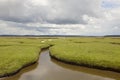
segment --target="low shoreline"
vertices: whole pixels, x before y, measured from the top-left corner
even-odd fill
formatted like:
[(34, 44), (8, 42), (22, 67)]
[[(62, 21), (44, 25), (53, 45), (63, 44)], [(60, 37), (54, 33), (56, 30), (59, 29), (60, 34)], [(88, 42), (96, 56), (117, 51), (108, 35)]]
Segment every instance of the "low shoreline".
[[(50, 51), (49, 53), (50, 57), (56, 60), (60, 61), (64, 63), (73, 65), (86, 67), (91, 68), (104, 70), (108, 71), (112, 71), (120, 73), (120, 70), (118, 69), (111, 68), (107, 67), (97, 66), (98, 65), (94, 66), (90, 66), (92, 65), (81, 63), (83, 64), (78, 64), (74, 62), (67, 61), (56, 58), (53, 54), (52, 56)], [(32, 65), (36, 63), (39, 59), (39, 57), (38, 58), (35, 62), (34, 60), (34, 62), (23, 65), (21, 68), (13, 72), (1, 75), (0, 74), (0, 78), (2, 78), (12, 76), (20, 72), (22, 69)], [(39, 51), (39, 55), (40, 55), (41, 52), (45, 50), (50, 48), (52, 45), (49, 45), (49, 46), (41, 48), (40, 53)]]
[(21, 68), (13, 72), (1, 75), (0, 74), (0, 78), (9, 77), (14, 75), (20, 72), (22, 69), (32, 65), (36, 63), (38, 61), (34, 61), (34, 62), (23, 65)]
[(86, 67), (96, 69), (104, 70), (108, 71), (112, 71), (120, 73), (120, 70), (118, 69), (116, 69), (108, 67), (96, 66), (98, 65), (92, 66), (88, 64), (83, 64), (85, 63), (80, 64), (73, 62), (67, 61), (60, 59), (59, 59), (53, 55), (52, 56), (50, 51), (50, 57), (56, 60), (64, 63), (73, 65)]
[[(35, 61), (24, 65), (20, 68), (13, 72), (1, 75), (0, 74), (0, 78), (9, 77), (14, 75), (18, 73), (23, 69), (29, 66), (33, 65), (39, 60), (39, 56), (38, 58), (36, 61)], [(40, 52), (39, 53), (40, 56), (40, 53), (44, 50), (49, 49), (50, 46), (45, 47), (41, 48)]]

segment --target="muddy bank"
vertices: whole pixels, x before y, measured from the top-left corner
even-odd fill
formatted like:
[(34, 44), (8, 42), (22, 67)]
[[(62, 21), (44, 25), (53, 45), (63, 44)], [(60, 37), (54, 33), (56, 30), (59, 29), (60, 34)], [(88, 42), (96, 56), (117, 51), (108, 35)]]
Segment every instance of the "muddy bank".
[[(18, 73), (23, 69), (36, 63), (37, 63), (38, 59), (39, 61), (39, 55), (37, 60), (24, 65), (20, 68), (13, 72), (4, 74), (2, 75), (0, 75), (0, 78), (12, 76)], [(49, 48), (51, 46), (49, 46), (41, 48), (40, 52), (39, 53), (40, 56), (40, 53), (44, 50)]]
[(60, 61), (64, 63), (73, 65), (86, 67), (91, 68), (104, 70), (108, 71), (112, 71), (120, 73), (120, 70), (118, 69), (111, 68), (109, 67), (105, 67), (94, 65), (93, 66), (91, 65), (82, 63), (80, 64), (73, 62), (72, 62), (65, 60), (60, 59), (53, 55), (52, 56), (50, 51), (49, 55), (50, 53), (50, 57), (56, 60)]
[(18, 73), (24, 68), (32, 65), (36, 63), (37, 61), (30, 63), (24, 65), (19, 69), (13, 72), (4, 74), (2, 75), (0, 75), (0, 78), (5, 77), (13, 76), (14, 75)]
[(120, 73), (119, 73), (108, 71), (101, 70), (88, 68), (87, 67), (77, 66), (63, 63), (60, 61), (58, 61), (52, 58), (50, 58), (49, 51), (50, 50), (43, 50), (40, 55), (38, 62), (31, 66), (27, 67), (23, 69), (17, 74), (13, 76), (9, 77), (4, 77), (6, 78), (0, 79), (1, 80), (119, 80), (120, 78)]

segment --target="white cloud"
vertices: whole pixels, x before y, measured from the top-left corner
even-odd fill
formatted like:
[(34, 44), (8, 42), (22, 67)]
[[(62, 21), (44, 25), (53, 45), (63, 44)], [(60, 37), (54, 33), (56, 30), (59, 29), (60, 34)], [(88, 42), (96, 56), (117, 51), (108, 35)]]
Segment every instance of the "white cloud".
[(50, 34), (55, 35), (60, 34), (58, 35), (63, 34), (69, 35), (67, 34), (82, 35), (96, 35), (115, 34), (120, 34), (120, 22), (119, 24), (120, 18), (120, 7), (119, 0), (21, 0), (0, 0), (0, 34), (17, 34), (26, 35), (30, 34), (35, 35), (33, 34), (39, 35), (44, 34), (48, 35)]
[(19, 25), (13, 22), (5, 21), (1, 21), (0, 19), (0, 34), (3, 35), (3, 34), (10, 35), (16, 34), (17, 35), (27, 35), (31, 34), (35, 35), (40, 34), (44, 34), (40, 32), (39, 31), (26, 29), (23, 27), (23, 28), (16, 25)]

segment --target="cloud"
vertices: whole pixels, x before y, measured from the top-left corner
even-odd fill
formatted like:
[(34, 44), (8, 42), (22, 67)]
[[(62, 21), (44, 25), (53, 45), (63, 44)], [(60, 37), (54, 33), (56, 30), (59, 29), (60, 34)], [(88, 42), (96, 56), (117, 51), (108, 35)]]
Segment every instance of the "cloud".
[(78, 35), (97, 35), (116, 34), (120, 34), (120, 22), (119, 24), (120, 18), (120, 7), (119, 0), (74, 0), (21, 0), (0, 0), (0, 34), (11, 34), (30, 35), (28, 34), (37, 35), (44, 35), (42, 34), (50, 35), (48, 34), (54, 35), (58, 35), (56, 34), (63, 35), (73, 35), (71, 34)]
[(120, 7), (120, 1), (118, 0), (103, 0), (103, 2), (102, 7), (109, 8), (115, 8)]
[[(92, 0), (92, 2), (90, 2), (87, 0), (56, 0), (25, 0), (10, 0), (12, 1), (6, 0), (1, 0), (0, 3), (0, 11), (1, 11), (0, 15), (0, 19), (3, 20), (17, 22), (23, 23), (30, 22), (38, 22), (45, 23), (62, 24), (76, 24), (78, 23), (83, 24), (85, 23), (84, 20), (81, 19), (84, 14), (90, 15), (96, 17), (94, 16), (98, 16), (99, 12), (98, 9), (92, 10), (90, 10), (94, 8), (100, 4), (100, 2), (95, 0)], [(87, 4), (87, 8), (86, 6)]]
[(42, 33), (31, 28), (27, 28), (24, 24), (18, 23), (20, 24), (13, 22), (5, 21), (1, 21), (0, 19), (0, 34), (3, 35), (28, 35), (32, 34), (30, 35), (34, 34), (32, 35), (42, 34)]

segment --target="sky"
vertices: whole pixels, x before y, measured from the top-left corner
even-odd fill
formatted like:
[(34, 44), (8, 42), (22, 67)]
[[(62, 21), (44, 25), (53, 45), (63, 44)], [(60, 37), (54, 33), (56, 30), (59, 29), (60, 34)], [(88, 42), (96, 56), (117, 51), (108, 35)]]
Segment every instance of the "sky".
[(97, 36), (106, 35), (120, 35), (120, 0), (0, 0), (0, 35), (93, 35)]

